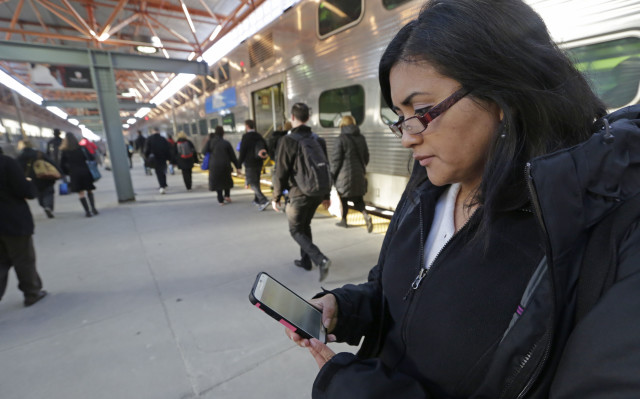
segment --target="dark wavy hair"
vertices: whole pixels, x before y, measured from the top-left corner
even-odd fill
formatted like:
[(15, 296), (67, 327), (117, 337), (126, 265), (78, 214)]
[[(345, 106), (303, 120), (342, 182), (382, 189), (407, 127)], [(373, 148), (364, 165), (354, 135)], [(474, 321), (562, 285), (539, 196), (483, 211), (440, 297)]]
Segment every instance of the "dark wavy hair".
[[(403, 27), (392, 40), (384, 52), (379, 65), (379, 78), (383, 99), (392, 107), (389, 78), (391, 67), (400, 62), (429, 62), (441, 74), (457, 81), (470, 92), (471, 98), (481, 102), (494, 102), (503, 110), (504, 116), (489, 152), (480, 187), (469, 203), (483, 205), (483, 226), (488, 228), (488, 222), (500, 212), (525, 206), (529, 202), (524, 173), (527, 161), (535, 157), (577, 144), (588, 138), (594, 121), (605, 114), (605, 106), (596, 96), (585, 79), (576, 69), (569, 58), (554, 44), (541, 17), (522, 0), (428, 0), (418, 17)], [(418, 165), (413, 170), (407, 190), (412, 189), (427, 179), (426, 170)]]

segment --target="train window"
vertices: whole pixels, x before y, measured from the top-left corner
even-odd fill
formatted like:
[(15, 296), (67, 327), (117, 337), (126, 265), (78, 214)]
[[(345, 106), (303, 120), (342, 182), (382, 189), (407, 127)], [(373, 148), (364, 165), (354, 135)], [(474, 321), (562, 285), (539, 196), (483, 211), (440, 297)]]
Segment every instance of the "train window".
[(219, 124), (218, 118), (214, 118), (210, 120), (210, 127), (212, 131), (215, 130), (215, 129)]
[(182, 130), (185, 134), (190, 135), (190, 133), (189, 124), (185, 124), (187, 123), (183, 124), (182, 129)]
[(208, 130), (207, 121), (206, 119), (202, 119), (198, 121), (200, 135), (204, 135), (203, 136), (208, 134)]
[(233, 113), (229, 113), (222, 116), (222, 125), (225, 132), (231, 133), (235, 132), (235, 118)]
[(196, 135), (198, 134), (197, 125), (195, 122), (191, 124), (191, 135), (197, 136)]
[(385, 125), (388, 125), (397, 121), (398, 117), (396, 113), (390, 108), (388, 106), (382, 95), (380, 95), (380, 110), (381, 108), (380, 114), (382, 121)]
[(364, 119), (365, 110), (364, 105), (364, 100), (365, 96), (363, 87), (359, 85), (349, 86), (325, 91), (320, 94), (319, 101), (319, 114), (321, 127), (338, 127), (342, 116), (350, 115), (354, 117), (358, 125), (362, 123)]
[(407, 3), (412, 0), (383, 0), (383, 5), (384, 5), (386, 9), (391, 10), (396, 8), (403, 4)]
[(636, 99), (640, 80), (640, 38), (636, 37), (625, 38), (571, 48), (567, 50), (576, 63), (576, 67), (590, 79), (593, 87), (596, 92), (609, 108), (618, 108), (628, 105)]
[(363, 0), (325, 0), (319, 2), (318, 11), (318, 32), (320, 37), (325, 37), (329, 35), (345, 29), (357, 23), (363, 14)]

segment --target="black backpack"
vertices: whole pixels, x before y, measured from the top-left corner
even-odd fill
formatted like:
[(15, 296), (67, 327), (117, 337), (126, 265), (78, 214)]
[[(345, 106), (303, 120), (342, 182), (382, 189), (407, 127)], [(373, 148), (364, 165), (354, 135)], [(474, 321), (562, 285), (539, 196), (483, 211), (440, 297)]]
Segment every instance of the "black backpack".
[(298, 142), (298, 150), (294, 168), (294, 177), (297, 187), (307, 196), (314, 197), (326, 195), (330, 193), (332, 184), (329, 165), (327, 158), (320, 144), (313, 134), (303, 136), (297, 133), (294, 133), (289, 136)]
[(619, 246), (631, 224), (640, 217), (640, 193), (624, 202), (595, 226), (589, 237), (579, 273), (577, 288), (577, 299), (575, 317), (575, 325), (593, 308), (600, 298), (613, 284), (616, 280), (618, 264), (617, 258)]

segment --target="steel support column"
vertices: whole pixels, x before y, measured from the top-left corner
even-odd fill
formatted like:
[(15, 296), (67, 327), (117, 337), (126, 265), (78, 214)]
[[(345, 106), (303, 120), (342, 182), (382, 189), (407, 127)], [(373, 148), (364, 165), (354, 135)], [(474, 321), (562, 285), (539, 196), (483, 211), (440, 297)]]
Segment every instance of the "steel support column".
[[(135, 197), (129, 168), (128, 157), (122, 130), (118, 103), (117, 92), (113, 68), (109, 64), (105, 65), (104, 59), (96, 63), (91, 65), (91, 70), (92, 78), (97, 94), (98, 101), (104, 129), (106, 135), (112, 170), (119, 202), (135, 201)], [(95, 53), (90, 53), (92, 62), (95, 58)]]

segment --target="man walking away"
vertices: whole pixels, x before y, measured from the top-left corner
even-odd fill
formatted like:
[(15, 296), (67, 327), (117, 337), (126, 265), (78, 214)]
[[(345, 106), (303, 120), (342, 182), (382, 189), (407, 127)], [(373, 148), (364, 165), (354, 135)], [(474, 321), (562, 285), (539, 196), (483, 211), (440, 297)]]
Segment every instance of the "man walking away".
[(169, 143), (165, 138), (161, 136), (158, 128), (154, 128), (154, 133), (146, 141), (144, 154), (147, 161), (149, 161), (149, 165), (154, 167), (160, 188), (159, 189), (160, 194), (165, 194), (167, 185), (166, 180), (167, 162), (171, 157), (171, 148)]
[(148, 168), (147, 163), (145, 158), (144, 149), (145, 151), (146, 138), (143, 136), (142, 131), (138, 130), (137, 132), (138, 136), (135, 140), (134, 143), (135, 149), (140, 155), (143, 161), (143, 166), (146, 175), (150, 175), (152, 174), (149, 167)]
[(47, 143), (46, 155), (52, 160), (54, 161), (56, 167), (60, 168), (60, 151), (59, 149), (62, 143), (61, 132), (60, 130), (56, 128), (53, 133), (54, 137), (50, 140)]
[(264, 160), (267, 156), (267, 147), (266, 142), (262, 136), (255, 129), (255, 122), (248, 118), (245, 122), (246, 133), (242, 136), (241, 141), (239, 158), (239, 162), (242, 167), (243, 163), (245, 167), (246, 184), (254, 191), (254, 203), (258, 205), (258, 209), (262, 211), (268, 206), (269, 202), (261, 191), (260, 182), (260, 177)]
[(0, 300), (3, 296), (7, 287), (9, 269), (13, 266), (19, 283), (18, 288), (24, 293), (24, 306), (31, 306), (46, 296), (47, 292), (42, 289), (42, 283), (36, 268), (36, 259), (32, 236), (34, 231), (33, 219), (28, 205), (24, 198), (33, 199), (36, 194), (36, 189), (32, 182), (25, 178), (23, 170), (17, 161), (0, 153)]
[(302, 103), (297, 103), (292, 106), (291, 117), (292, 129), (290, 134), (283, 137), (280, 141), (275, 167), (272, 205), (275, 211), (279, 211), (280, 201), (284, 190), (288, 189), (290, 202), (286, 208), (286, 212), (291, 236), (300, 246), (301, 259), (295, 260), (294, 264), (307, 270), (311, 270), (312, 262), (319, 267), (320, 282), (326, 278), (331, 262), (312, 241), (311, 222), (317, 208), (322, 203), (327, 209), (330, 204), (329, 195), (331, 188), (331, 181), (325, 141), (313, 133), (305, 123), (309, 120), (309, 109), (307, 105)]

